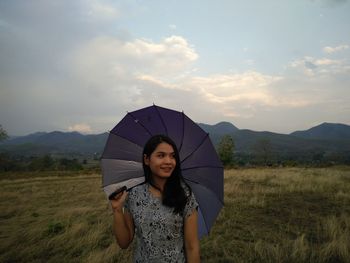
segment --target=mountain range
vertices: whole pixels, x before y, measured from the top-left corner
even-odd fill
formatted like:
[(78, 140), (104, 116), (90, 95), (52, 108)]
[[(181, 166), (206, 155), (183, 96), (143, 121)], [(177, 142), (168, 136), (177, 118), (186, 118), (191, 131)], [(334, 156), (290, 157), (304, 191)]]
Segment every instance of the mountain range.
[[(244, 129), (240, 129), (228, 122), (221, 122), (214, 125), (199, 123), (199, 126), (207, 132), (211, 138), (215, 146), (219, 143), (223, 135), (231, 135), (234, 141), (235, 147), (235, 152), (248, 154), (252, 152), (257, 142), (263, 140), (268, 141), (273, 152), (280, 154), (292, 153), (295, 154), (311, 151), (316, 151), (326, 153), (333, 153), (350, 155), (350, 126), (345, 124), (325, 123), (319, 125), (303, 131), (296, 131), (289, 134), (282, 134), (265, 131), (263, 132)], [(56, 131), (52, 132), (39, 132), (23, 136), (11, 138), (1, 143), (0, 144), (0, 152), (6, 152), (12, 155), (19, 156), (37, 156), (47, 154), (55, 156), (74, 157), (99, 157), (102, 153), (105, 144), (108, 137), (108, 133), (97, 134), (93, 135), (84, 135), (77, 132), (67, 132)]]

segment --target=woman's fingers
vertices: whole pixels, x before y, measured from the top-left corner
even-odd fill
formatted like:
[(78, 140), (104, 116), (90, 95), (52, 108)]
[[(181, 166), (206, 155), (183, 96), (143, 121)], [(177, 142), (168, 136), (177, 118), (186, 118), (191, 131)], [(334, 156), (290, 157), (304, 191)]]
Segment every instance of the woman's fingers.
[(121, 202), (122, 200), (123, 204), (125, 200), (127, 195), (127, 193), (124, 189), (124, 191), (120, 193), (117, 195), (117, 199), (120, 199)]
[(111, 204), (114, 210), (115, 209), (121, 209), (124, 205), (125, 200), (127, 196), (127, 192), (125, 191), (122, 192), (117, 194), (114, 198), (114, 199), (111, 200)]

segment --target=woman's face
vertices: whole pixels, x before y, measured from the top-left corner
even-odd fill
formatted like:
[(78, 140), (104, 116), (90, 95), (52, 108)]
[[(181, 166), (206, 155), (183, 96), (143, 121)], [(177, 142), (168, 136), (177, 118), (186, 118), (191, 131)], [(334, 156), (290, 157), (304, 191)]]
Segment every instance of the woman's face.
[(144, 161), (146, 165), (150, 167), (152, 174), (152, 176), (156, 176), (162, 178), (166, 178), (170, 177), (174, 169), (175, 169), (176, 163), (175, 155), (173, 147), (167, 143), (163, 142), (156, 147), (156, 148), (150, 156), (144, 156)]

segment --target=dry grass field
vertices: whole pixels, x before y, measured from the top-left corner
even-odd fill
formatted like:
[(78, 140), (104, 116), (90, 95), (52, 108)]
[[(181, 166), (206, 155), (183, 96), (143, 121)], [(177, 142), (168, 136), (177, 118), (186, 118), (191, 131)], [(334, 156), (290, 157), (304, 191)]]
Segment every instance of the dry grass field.
[[(203, 262), (350, 262), (350, 167), (336, 167), (332, 168), (285, 168), (263, 169), (237, 169), (225, 171), (225, 204), (209, 236), (201, 239), (201, 254)], [(111, 230), (112, 216), (101, 188), (101, 178), (99, 174), (80, 175), (56, 173), (52, 174), (48, 173), (34, 174), (0, 174), (0, 262), (131, 262), (131, 249), (120, 250), (113, 239)]]

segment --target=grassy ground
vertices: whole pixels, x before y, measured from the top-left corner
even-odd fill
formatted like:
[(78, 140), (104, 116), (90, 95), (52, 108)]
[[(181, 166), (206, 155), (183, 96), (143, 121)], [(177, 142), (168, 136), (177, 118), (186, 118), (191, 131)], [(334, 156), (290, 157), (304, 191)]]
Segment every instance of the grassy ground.
[[(201, 239), (201, 254), (203, 262), (350, 262), (350, 168), (307, 168), (246, 169), (225, 171), (225, 207), (221, 212), (209, 236)], [(100, 174), (80, 175), (57, 174), (0, 174), (0, 262), (131, 262), (131, 249), (119, 250), (112, 236), (111, 225), (112, 216), (101, 188)]]

